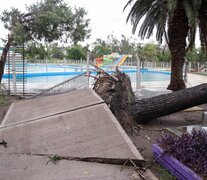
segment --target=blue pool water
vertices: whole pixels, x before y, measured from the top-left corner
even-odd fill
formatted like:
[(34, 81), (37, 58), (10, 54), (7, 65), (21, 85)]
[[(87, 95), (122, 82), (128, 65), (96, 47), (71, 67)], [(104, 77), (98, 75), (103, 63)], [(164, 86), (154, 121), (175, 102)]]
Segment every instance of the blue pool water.
[[(25, 81), (26, 82), (30, 84), (42, 84), (40, 85), (48, 84), (51, 86), (57, 84), (75, 76), (81, 74), (86, 71), (86, 66), (66, 65), (58, 65), (50, 64), (46, 66), (45, 65), (37, 64), (28, 64), (26, 68)], [(170, 78), (170, 73), (168, 72), (151, 71), (147, 69), (143, 69), (142, 71), (141, 69), (141, 80), (142, 82), (155, 81), (168, 81)], [(130, 69), (122, 67), (119, 68), (130, 76), (132, 82), (136, 82), (136, 78), (137, 74), (136, 69)], [(22, 74), (17, 74), (17, 81), (21, 81), (22, 79)], [(7, 78), (8, 80), (9, 75), (5, 73), (4, 78), (5, 82)], [(12, 75), (9, 76), (12, 77)]]

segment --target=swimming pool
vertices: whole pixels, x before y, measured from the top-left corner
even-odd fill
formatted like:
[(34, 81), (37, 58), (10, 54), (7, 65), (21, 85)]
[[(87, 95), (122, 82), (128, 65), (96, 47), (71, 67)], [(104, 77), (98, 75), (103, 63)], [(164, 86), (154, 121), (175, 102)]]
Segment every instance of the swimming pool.
[[(27, 85), (27, 89), (35, 88), (38, 89), (42, 88), (43, 89), (47, 88), (62, 82), (68, 79), (78, 75), (81, 74), (87, 70), (86, 66), (68, 65), (62, 65), (50, 64), (46, 65), (40, 64), (27, 64), (26, 71), (25, 76), (24, 74), (25, 81)], [(141, 82), (162, 81), (169, 81), (170, 77), (170, 73), (168, 72), (154, 71), (146, 69), (142, 69), (140, 75), (141, 73)], [(137, 74), (135, 67), (125, 67), (123, 66), (119, 68), (121, 70), (127, 74), (128, 74), (132, 82), (136, 82)], [(22, 81), (22, 75), (21, 73), (17, 73), (16, 77), (17, 81), (18, 82)], [(11, 73), (10, 75), (6, 73), (4, 75), (3, 82), (8, 80), (9, 75), (11, 79), (12, 77)], [(110, 69), (106, 69), (106, 68), (104, 69), (110, 73), (114, 72)]]

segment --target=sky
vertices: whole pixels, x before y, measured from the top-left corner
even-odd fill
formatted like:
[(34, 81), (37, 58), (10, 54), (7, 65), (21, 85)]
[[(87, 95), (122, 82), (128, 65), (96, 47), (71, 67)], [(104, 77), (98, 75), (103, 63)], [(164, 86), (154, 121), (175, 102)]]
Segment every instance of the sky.
[[(126, 37), (130, 37), (135, 38), (140, 42), (155, 42), (154, 38), (153, 37), (149, 40), (142, 41), (138, 38), (137, 34), (133, 35), (132, 32), (132, 27), (130, 23), (131, 22), (126, 23), (126, 19), (128, 14), (129, 8), (125, 11), (123, 13), (123, 9), (128, 0), (106, 0), (102, 1), (98, 0), (65, 0), (65, 1), (69, 6), (74, 7), (84, 7), (88, 14), (87, 18), (91, 19), (90, 20), (91, 36), (85, 43), (91, 44), (92, 43), (98, 38), (105, 40), (107, 35), (112, 34), (119, 39), (121, 38), (121, 35), (125, 35)], [(8, 9), (13, 6), (14, 7), (18, 8), (23, 11), (24, 11), (26, 3), (28, 5), (29, 5), (37, 1), (38, 0), (7, 0), (5, 1), (1, 1), (0, 11), (0, 15), (1, 14), (3, 10)], [(3, 27), (3, 23), (0, 23), (0, 38), (4, 38), (8, 33)]]

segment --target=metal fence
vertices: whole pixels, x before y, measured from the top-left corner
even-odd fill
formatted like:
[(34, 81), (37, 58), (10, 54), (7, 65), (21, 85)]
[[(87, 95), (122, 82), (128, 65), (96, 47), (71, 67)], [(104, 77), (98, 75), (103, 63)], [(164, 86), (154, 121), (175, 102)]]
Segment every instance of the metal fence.
[[(129, 58), (118, 68), (126, 73), (130, 76), (133, 90), (136, 91), (142, 89), (166, 89), (170, 82), (170, 74), (171, 64), (168, 62), (151, 62), (143, 61), (136, 63), (139, 61)], [(199, 63), (193, 64), (195, 63), (188, 63), (187, 70), (183, 72), (187, 72), (186, 76), (186, 83), (187, 87), (190, 87), (198, 85), (202, 83), (207, 83), (207, 76), (206, 67), (207, 69), (206, 63), (203, 64)], [(82, 84), (82, 81), (88, 85), (83, 86), (88, 86), (89, 81), (89, 87), (93, 86), (94, 81), (91, 77), (88, 81), (88, 77), (83, 77), (80, 74), (80, 79), (76, 78), (69, 80), (64, 81), (66, 82), (61, 83), (45, 92), (47, 94), (55, 93), (64, 92), (64, 89), (70, 90), (72, 87), (76, 88), (76, 84)], [(90, 71), (95, 71), (93, 66), (88, 67), (86, 60), (59, 60), (56, 62), (47, 60), (48, 64), (56, 65), (58, 67), (64, 67), (63, 72), (65, 67), (74, 67), (76, 72), (80, 71), (79, 74), (85, 72)], [(111, 72), (115, 72), (114, 64), (108, 64), (101, 67), (106, 71)], [(28, 62), (33, 62), (34, 65), (38, 63), (42, 64), (42, 65), (46, 63), (46, 60), (28, 60)], [(44, 91), (42, 86), (41, 88), (35, 91), (31, 93), (39, 93), (40, 91)], [(45, 89), (55, 85), (48, 85)], [(29, 87), (30, 80), (27, 83), (27, 87)], [(94, 60), (91, 62), (95, 64)]]
[(69, 92), (75, 89), (85, 88), (88, 87), (88, 77), (85, 76), (86, 73), (83, 73), (79, 75), (65, 81), (54, 86), (50, 88), (45, 90), (38, 94), (36, 94), (30, 97), (30, 98), (34, 98), (38, 97), (54, 95)]

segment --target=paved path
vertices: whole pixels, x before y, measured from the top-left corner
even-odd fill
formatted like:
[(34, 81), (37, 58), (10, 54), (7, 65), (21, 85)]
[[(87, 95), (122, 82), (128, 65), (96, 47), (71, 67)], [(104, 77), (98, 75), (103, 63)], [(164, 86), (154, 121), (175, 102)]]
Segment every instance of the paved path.
[(16, 102), (12, 104), (4, 119), (2, 123), (2, 126), (4, 126), (33, 120), (58, 114), (71, 111), (89, 106), (95, 105), (101, 103), (103, 103), (103, 101), (97, 94), (92, 91), (83, 89), (77, 91), (73, 91), (69, 93), (62, 94), (54, 96), (50, 96), (39, 98), (28, 100)]
[[(132, 179), (140, 179), (136, 174), (133, 167), (120, 171), (121, 165), (104, 164), (88, 162), (84, 162), (77, 160), (62, 160), (56, 165), (50, 163), (46, 165), (48, 158), (42, 156), (52, 155), (72, 157), (85, 158), (118, 159), (122, 160), (127, 159), (135, 159), (142, 160), (143, 158), (111, 112), (103, 101), (92, 90), (78, 90), (68, 94), (40, 98), (18, 102), (12, 105), (0, 128), (0, 139), (4, 139), (7, 143), (7, 149), (0, 145), (0, 177), (4, 179), (54, 179)], [(149, 172), (144, 174), (149, 179), (157, 179)]]

